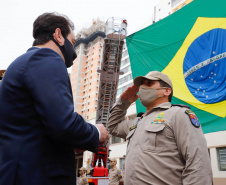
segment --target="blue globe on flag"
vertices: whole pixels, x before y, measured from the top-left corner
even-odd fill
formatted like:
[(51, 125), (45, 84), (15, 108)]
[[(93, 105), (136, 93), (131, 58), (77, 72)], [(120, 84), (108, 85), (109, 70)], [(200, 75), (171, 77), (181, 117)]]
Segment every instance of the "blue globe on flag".
[(192, 95), (198, 100), (206, 104), (211, 104), (220, 102), (226, 100), (226, 29), (213, 29), (196, 38), (188, 49), (184, 59), (183, 66), (183, 73), (185, 80), (187, 86)]

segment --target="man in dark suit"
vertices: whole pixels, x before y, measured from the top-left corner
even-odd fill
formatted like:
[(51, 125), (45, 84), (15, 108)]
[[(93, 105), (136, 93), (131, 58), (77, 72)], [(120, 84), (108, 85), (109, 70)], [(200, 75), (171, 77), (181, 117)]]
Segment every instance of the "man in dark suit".
[(54, 13), (46, 13), (39, 16), (34, 22), (33, 27), (34, 47), (30, 48), (27, 52), (16, 59), (8, 68), (0, 85), (0, 185), (76, 185), (75, 162), (75, 157), (74, 148), (96, 152), (100, 143), (105, 143), (108, 137), (107, 129), (101, 124), (92, 125), (88, 123), (78, 114), (74, 111), (73, 100), (70, 82), (66, 67), (70, 67), (76, 57), (74, 46), (75, 42), (75, 37), (73, 31), (73, 25), (67, 17)]

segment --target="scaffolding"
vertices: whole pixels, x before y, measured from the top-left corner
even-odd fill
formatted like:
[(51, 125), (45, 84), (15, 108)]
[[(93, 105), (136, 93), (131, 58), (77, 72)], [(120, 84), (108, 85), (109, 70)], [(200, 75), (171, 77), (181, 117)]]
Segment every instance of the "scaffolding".
[(99, 93), (97, 110), (96, 123), (104, 124), (105, 127), (107, 127), (107, 123), (111, 108), (115, 102), (119, 78), (119, 75), (123, 74), (123, 72), (120, 72), (120, 68), (123, 48), (124, 40), (126, 36), (127, 32), (126, 28), (127, 24), (125, 19), (114, 18), (109, 18), (106, 24), (106, 37), (104, 40), (103, 58), (102, 63), (101, 69), (97, 71), (100, 73)]

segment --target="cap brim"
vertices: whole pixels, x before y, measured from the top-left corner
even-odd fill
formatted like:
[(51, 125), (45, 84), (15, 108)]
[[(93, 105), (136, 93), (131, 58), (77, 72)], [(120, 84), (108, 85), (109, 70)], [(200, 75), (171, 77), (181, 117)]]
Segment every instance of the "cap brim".
[(152, 77), (139, 76), (135, 78), (134, 81), (134, 85), (136, 86), (140, 86), (142, 83), (143, 79), (152, 80), (160, 80), (158, 78)]

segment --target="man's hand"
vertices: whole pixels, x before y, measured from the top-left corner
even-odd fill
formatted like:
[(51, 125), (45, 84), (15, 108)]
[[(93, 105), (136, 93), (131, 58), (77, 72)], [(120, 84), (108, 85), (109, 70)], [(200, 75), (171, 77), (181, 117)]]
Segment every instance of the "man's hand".
[(101, 136), (100, 141), (99, 139), (100, 144), (106, 144), (109, 137), (108, 132), (106, 128), (106, 126), (105, 128), (103, 124), (96, 124), (93, 126), (95, 126), (99, 129)]
[(128, 101), (132, 103), (134, 102), (138, 99), (138, 95), (137, 94), (139, 90), (139, 87), (137, 86), (133, 85), (129, 87), (128, 86), (127, 90), (122, 93), (121, 98)]

